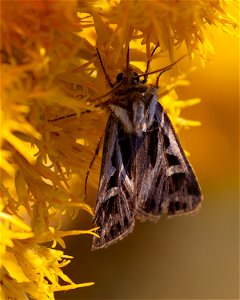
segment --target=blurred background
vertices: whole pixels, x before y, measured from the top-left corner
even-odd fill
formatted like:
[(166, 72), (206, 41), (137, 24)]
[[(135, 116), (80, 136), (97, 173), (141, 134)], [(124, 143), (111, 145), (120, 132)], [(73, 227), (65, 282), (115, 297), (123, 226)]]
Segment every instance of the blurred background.
[[(216, 50), (216, 55), (211, 57), (213, 61), (203, 68), (199, 62), (197, 70), (189, 75), (190, 86), (178, 88), (177, 91), (180, 99), (200, 97), (202, 101), (199, 105), (183, 110), (182, 116), (194, 120), (202, 121), (202, 126), (181, 131), (179, 135), (183, 146), (190, 154), (190, 160), (198, 177), (204, 196), (202, 208), (197, 215), (167, 219), (164, 215), (157, 224), (147, 222), (143, 223), (137, 222), (133, 233), (121, 242), (112, 246), (106, 250), (90, 251), (92, 238), (86, 235), (66, 238), (67, 249), (66, 254), (74, 256), (74, 261), (64, 269), (74, 282), (78, 283), (90, 281), (95, 281), (94, 286), (56, 294), (56, 299), (189, 299), (239, 299), (239, 225), (238, 212), (239, 132), (239, 46), (237, 38), (217, 32), (213, 40), (213, 44)], [(82, 211), (78, 218), (79, 225), (73, 228), (91, 228), (91, 217)], [(89, 202), (93, 205), (96, 198), (96, 190), (89, 190)]]

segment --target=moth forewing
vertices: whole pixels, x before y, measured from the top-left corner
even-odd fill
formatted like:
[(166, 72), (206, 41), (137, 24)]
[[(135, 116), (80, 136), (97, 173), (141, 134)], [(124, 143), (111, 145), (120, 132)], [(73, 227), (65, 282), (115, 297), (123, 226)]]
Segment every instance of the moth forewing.
[(98, 231), (100, 238), (93, 237), (92, 249), (105, 248), (120, 240), (132, 231), (136, 217), (142, 220), (157, 220), (162, 214), (175, 215), (192, 212), (199, 206), (202, 198), (200, 188), (193, 170), (184, 153), (170, 120), (162, 107), (158, 102), (158, 87), (151, 87), (140, 81), (138, 75), (131, 68), (127, 68), (124, 72), (118, 75), (116, 84), (120, 84), (116, 90), (113, 86), (112, 99), (107, 101), (110, 115), (106, 128), (101, 171), (94, 220), (94, 224), (100, 227)]
[(120, 122), (112, 116), (110, 116), (106, 128), (105, 139), (104, 143), (102, 164), (97, 201), (93, 222), (99, 226), (100, 228), (98, 232), (100, 238), (93, 237), (93, 242), (92, 249), (105, 248), (111, 244), (116, 242), (121, 239), (133, 230), (135, 219), (134, 221), (135, 201), (133, 187), (133, 182), (129, 177), (123, 165), (123, 159), (124, 153), (120, 150), (119, 139), (120, 136), (119, 129)]
[[(140, 180), (139, 187), (140, 188), (137, 210), (137, 216), (141, 219), (155, 220), (163, 213), (170, 215), (177, 215), (191, 212), (199, 206), (202, 198), (200, 189), (195, 175), (190, 164), (187, 159), (177, 137), (170, 120), (159, 103), (158, 105), (155, 122), (159, 125), (148, 134), (149, 141), (149, 145), (145, 144), (145, 147), (139, 155), (148, 158), (144, 160), (144, 169), (148, 170), (147, 174), (142, 175)], [(147, 147), (151, 148), (151, 143), (154, 150), (147, 156)], [(158, 144), (154, 148), (154, 142)]]

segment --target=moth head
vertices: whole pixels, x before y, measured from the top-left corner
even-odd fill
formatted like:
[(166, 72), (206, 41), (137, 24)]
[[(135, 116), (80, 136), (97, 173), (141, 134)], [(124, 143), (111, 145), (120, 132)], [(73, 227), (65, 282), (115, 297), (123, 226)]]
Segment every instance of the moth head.
[(116, 82), (118, 83), (123, 82), (124, 84), (128, 84), (132, 85), (140, 83), (139, 82), (139, 76), (137, 72), (133, 71), (133, 69), (131, 68), (126, 68), (128, 69), (124, 69), (123, 72), (118, 73), (116, 77)]

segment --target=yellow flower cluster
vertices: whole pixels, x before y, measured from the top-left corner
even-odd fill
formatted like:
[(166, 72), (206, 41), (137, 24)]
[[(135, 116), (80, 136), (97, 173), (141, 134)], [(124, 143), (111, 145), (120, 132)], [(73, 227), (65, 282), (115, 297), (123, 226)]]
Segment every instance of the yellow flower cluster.
[[(158, 54), (154, 55), (151, 66), (152, 70), (162, 67), (183, 53), (188, 52), (193, 58), (195, 53), (205, 60), (209, 51), (213, 51), (207, 33), (211, 25), (217, 26), (222, 30), (232, 33), (238, 24), (228, 12), (229, 4), (237, 6), (239, 0), (196, 0), (192, 1), (180, 0), (134, 0), (52, 1), (39, 0), (35, 1), (20, 0), (15, 2), (5, 1), (1, 3), (1, 108), (0, 112), (1, 128), (0, 154), (1, 182), (0, 224), (1, 228), (0, 252), (1, 256), (0, 266), (1, 276), (0, 299), (54, 299), (54, 292), (93, 284), (94, 283), (74, 284), (60, 269), (68, 264), (71, 258), (53, 247), (58, 243), (65, 249), (64, 237), (68, 235), (87, 234), (96, 235), (95, 228), (84, 231), (61, 231), (62, 220), (65, 215), (76, 218), (80, 208), (93, 215), (92, 209), (85, 201), (84, 182), (99, 139), (103, 134), (107, 116), (105, 112), (94, 107), (95, 103), (102, 101), (102, 95), (108, 92), (103, 72), (95, 50), (97, 46), (106, 70), (112, 80), (126, 64), (126, 55), (128, 44), (130, 49), (130, 59), (137, 71), (143, 70), (154, 45), (159, 44)], [(188, 84), (183, 75), (170, 72), (163, 77), (160, 86), (160, 95), (162, 104), (168, 112), (175, 126), (198, 126), (200, 122), (181, 119), (180, 114), (182, 108), (199, 103), (199, 98), (180, 102), (174, 89), (179, 85)], [(91, 171), (90, 184), (97, 186), (100, 159), (98, 156)], [(68, 284), (62, 287), (59, 282), (60, 278)], [(52, 246), (47, 248), (44, 243), (53, 241)], [(154, 74), (149, 80), (154, 81)]]

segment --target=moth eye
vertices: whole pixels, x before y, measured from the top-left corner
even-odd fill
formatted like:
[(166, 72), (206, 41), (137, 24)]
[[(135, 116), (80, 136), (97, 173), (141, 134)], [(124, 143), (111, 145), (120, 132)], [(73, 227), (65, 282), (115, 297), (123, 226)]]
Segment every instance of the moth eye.
[(116, 78), (117, 83), (118, 82), (122, 81), (123, 77), (123, 73), (119, 73)]
[(136, 79), (138, 83), (139, 81), (138, 73), (134, 72), (134, 76), (137, 77), (134, 79)]

